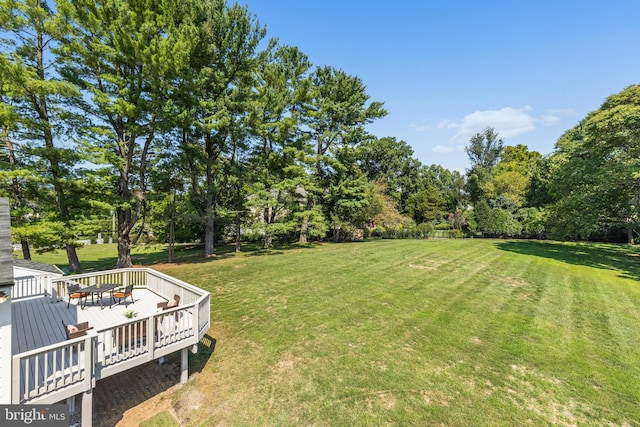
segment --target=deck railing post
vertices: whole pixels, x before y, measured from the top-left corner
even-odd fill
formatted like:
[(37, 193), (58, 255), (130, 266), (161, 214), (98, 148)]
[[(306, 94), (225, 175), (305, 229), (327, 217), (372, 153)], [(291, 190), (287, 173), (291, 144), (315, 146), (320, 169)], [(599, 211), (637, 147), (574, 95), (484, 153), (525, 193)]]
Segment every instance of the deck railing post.
[(20, 373), (20, 369), (21, 363), (20, 358), (13, 358), (12, 363), (13, 363), (12, 370), (12, 376), (11, 380), (12, 386), (12, 404), (20, 404), (20, 399), (21, 381), (22, 379)]
[(92, 426), (92, 389), (90, 388), (84, 392), (82, 396), (81, 417), (81, 426)]
[(199, 301), (198, 301), (195, 306), (193, 312), (193, 322), (192, 326), (194, 330), (195, 341), (196, 345), (199, 339), (199, 328), (200, 330), (199, 322), (200, 306), (201, 302)]
[(94, 359), (94, 344), (97, 340), (97, 333), (94, 331), (90, 331), (87, 335), (84, 341), (84, 360), (78, 363), (84, 363), (84, 372), (85, 376), (84, 380), (85, 384), (85, 390), (91, 390), (95, 384)]
[(146, 344), (149, 350), (149, 360), (154, 360), (155, 344), (155, 334), (157, 333), (155, 329), (155, 319), (157, 318), (153, 314), (148, 320), (147, 325), (146, 340)]
[(188, 350), (189, 349), (185, 348), (181, 350), (181, 375), (180, 380), (181, 384), (185, 384), (188, 380)]

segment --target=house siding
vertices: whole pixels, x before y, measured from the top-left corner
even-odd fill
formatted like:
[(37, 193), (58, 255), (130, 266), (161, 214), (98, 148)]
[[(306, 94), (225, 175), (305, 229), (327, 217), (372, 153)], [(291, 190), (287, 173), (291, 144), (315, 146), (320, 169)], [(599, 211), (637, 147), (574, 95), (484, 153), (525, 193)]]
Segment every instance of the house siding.
[(13, 285), (13, 262), (10, 227), (10, 221), (9, 202), (7, 198), (0, 198), (0, 286), (9, 286)]
[(0, 291), (3, 295), (0, 299), (0, 404), (11, 404), (11, 391), (12, 383), (11, 379), (12, 365), (12, 355), (11, 306), (10, 299), (5, 299), (6, 296), (11, 294), (11, 288), (14, 282), (12, 250), (10, 228), (10, 219), (9, 200), (6, 198), (0, 198)]

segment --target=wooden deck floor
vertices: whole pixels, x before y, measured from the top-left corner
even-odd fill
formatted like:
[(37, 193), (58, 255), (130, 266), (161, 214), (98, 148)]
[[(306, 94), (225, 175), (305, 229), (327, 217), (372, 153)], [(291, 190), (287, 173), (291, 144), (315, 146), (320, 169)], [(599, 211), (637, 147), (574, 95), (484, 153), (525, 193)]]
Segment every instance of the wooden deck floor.
[(77, 300), (73, 300), (68, 309), (66, 300), (57, 302), (49, 297), (36, 297), (12, 301), (12, 354), (17, 354), (56, 343), (64, 341), (66, 336), (62, 323), (71, 324), (87, 321), (96, 331), (130, 321), (122, 314), (127, 310), (131, 309), (138, 313), (138, 317), (143, 317), (151, 315), (157, 312), (157, 303), (167, 300), (148, 289), (133, 289), (133, 304), (128, 298), (126, 303), (109, 307), (108, 295), (104, 296), (104, 308), (99, 307), (98, 300), (93, 306), (90, 296), (84, 309), (77, 305)]

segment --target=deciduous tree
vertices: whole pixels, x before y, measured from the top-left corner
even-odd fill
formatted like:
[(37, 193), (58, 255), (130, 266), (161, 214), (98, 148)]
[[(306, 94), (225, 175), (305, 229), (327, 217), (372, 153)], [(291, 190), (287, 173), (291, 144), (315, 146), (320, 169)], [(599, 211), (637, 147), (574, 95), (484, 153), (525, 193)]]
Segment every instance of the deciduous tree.
[(482, 190), (485, 183), (489, 180), (492, 171), (499, 161), (504, 149), (504, 142), (493, 128), (488, 127), (472, 136), (465, 150), (471, 163), (471, 168), (467, 171), (468, 181), (468, 191), (471, 197), (472, 203), (477, 203), (483, 195)]
[(552, 169), (554, 195), (557, 201), (552, 208), (555, 228), (565, 235), (584, 238), (599, 230), (610, 228), (618, 228), (626, 231), (628, 243), (632, 244), (639, 226), (640, 204), (640, 122), (640, 85), (633, 85), (609, 97), (599, 109), (590, 113), (579, 125), (561, 137), (556, 146)]

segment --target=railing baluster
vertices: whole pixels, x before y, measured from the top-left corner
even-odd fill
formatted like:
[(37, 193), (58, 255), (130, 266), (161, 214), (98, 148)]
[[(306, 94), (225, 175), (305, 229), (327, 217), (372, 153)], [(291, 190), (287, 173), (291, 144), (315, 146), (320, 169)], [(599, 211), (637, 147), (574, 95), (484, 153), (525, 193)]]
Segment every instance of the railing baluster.
[(29, 384), (30, 386), (30, 381), (31, 375), (30, 358), (26, 358), (26, 373), (25, 378), (26, 376), (26, 380), (25, 391), (28, 398), (30, 390)]
[(34, 387), (36, 391), (36, 395), (38, 392), (38, 388), (39, 380), (38, 382), (39, 377), (40, 359), (39, 355), (34, 357), (35, 361), (34, 378)]
[(49, 368), (49, 358), (47, 353), (46, 352), (43, 356), (44, 367), (43, 376), (43, 381), (42, 381), (44, 388), (45, 391), (47, 391), (48, 376)]
[(57, 350), (53, 352), (53, 361), (52, 359), (53, 366), (53, 370), (54, 374), (52, 380), (52, 386), (50, 390), (54, 390), (57, 388), (58, 384), (58, 375), (55, 374), (58, 372), (58, 361), (57, 363), (58, 357), (58, 350)]

